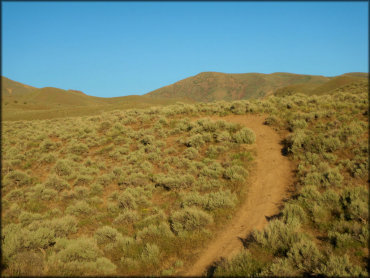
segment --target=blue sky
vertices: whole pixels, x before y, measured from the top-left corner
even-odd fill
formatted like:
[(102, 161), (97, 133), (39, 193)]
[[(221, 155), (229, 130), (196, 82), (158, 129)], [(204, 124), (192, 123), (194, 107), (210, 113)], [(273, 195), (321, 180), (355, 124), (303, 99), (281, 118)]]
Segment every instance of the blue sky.
[(368, 72), (368, 2), (168, 2), (2, 2), (2, 75), (14, 80), (37, 87), (51, 86), (66, 89), (76, 89), (95, 96), (109, 97), (133, 94), (142, 94), (204, 71), (236, 73), (258, 72), (262, 73), (283, 72), (332, 76), (348, 72)]

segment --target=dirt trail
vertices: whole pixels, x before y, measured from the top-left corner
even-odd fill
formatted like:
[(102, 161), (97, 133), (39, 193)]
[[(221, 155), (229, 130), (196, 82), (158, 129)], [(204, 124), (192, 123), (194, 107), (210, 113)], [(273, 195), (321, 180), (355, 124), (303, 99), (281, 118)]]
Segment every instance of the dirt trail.
[(287, 158), (282, 155), (280, 143), (281, 139), (277, 133), (268, 126), (263, 124), (265, 117), (254, 115), (245, 115), (239, 116), (233, 115), (220, 118), (224, 120), (244, 125), (252, 129), (256, 135), (256, 148), (257, 152), (255, 172), (252, 177), (252, 181), (249, 187), (247, 197), (245, 201), (235, 215), (229, 226), (218, 234), (208, 247), (201, 252), (198, 259), (195, 263), (184, 275), (187, 276), (197, 276), (206, 275), (207, 268), (211, 266), (213, 262), (217, 261), (222, 257), (229, 258), (243, 248), (240, 238), (244, 238), (254, 229), (262, 229), (267, 223), (266, 216), (271, 216), (278, 213), (278, 206), (282, 201), (285, 196), (288, 187), (292, 180), (292, 173), (293, 167)]

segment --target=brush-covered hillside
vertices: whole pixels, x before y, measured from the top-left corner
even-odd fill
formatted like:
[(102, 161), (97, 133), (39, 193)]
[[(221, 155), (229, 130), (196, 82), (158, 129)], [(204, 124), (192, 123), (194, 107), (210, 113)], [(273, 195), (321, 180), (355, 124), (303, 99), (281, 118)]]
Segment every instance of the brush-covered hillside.
[(261, 154), (257, 152), (255, 133), (248, 127), (226, 121), (224, 116), (258, 114), (267, 118), (265, 124), (276, 130), (281, 136), (282, 150), (294, 166), (295, 181), (288, 185), (288, 194), (277, 215), (269, 217), (269, 221), (263, 230), (255, 231), (243, 238), (245, 250), (230, 260), (223, 260), (213, 265), (207, 274), (223, 276), (368, 276), (369, 243), (368, 140), (368, 84), (361, 83), (333, 94), (313, 95), (270, 96), (266, 98), (239, 101), (173, 105), (146, 109), (116, 110), (93, 116), (28, 121), (2, 122), (2, 275), (7, 276), (48, 276), (117, 275), (159, 276), (182, 275), (193, 266), (200, 251), (217, 238), (220, 230), (226, 230), (241, 203), (248, 201), (248, 189), (253, 181), (255, 163)]
[(117, 109), (140, 108), (173, 104), (179, 101), (190, 102), (184, 99), (152, 98), (153, 97), (135, 95), (129, 96), (108, 98), (96, 97), (90, 96), (80, 91), (74, 90), (65, 90), (51, 87), (39, 88), (33, 87), (2, 77), (2, 116), (3, 120), (20, 120), (47, 119), (59, 117), (73, 116), (92, 115), (102, 112)]
[(315, 94), (325, 92), (329, 89), (334, 89), (352, 82), (367, 79), (368, 75), (365, 73), (354, 73), (346, 74), (336, 77), (331, 77), (285, 73), (262, 74), (258, 73), (232, 74), (213, 72), (204, 72), (192, 77), (190, 77), (172, 84), (148, 93), (149, 96), (170, 98), (175, 97), (186, 97), (195, 101), (208, 102), (220, 100), (230, 101), (265, 97), (278, 91), (282, 94), (287, 92)]

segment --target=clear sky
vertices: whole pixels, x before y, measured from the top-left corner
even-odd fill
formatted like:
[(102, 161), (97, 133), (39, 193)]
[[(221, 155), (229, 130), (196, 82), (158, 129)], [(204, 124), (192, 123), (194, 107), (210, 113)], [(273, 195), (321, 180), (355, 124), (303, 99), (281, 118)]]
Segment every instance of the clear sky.
[(80, 90), (90, 95), (109, 97), (133, 94), (142, 94), (204, 71), (235, 73), (257, 72), (261, 73), (284, 72), (333, 76), (348, 72), (368, 72), (368, 2), (168, 2), (2, 2), (2, 75), (14, 80), (37, 87), (51, 86), (66, 89)]

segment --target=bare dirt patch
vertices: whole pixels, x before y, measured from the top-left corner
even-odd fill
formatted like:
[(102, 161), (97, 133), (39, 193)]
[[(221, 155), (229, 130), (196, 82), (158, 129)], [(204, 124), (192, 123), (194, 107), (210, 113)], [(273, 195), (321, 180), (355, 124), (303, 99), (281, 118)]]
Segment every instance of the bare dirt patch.
[(221, 258), (229, 258), (243, 248), (242, 240), (254, 229), (261, 230), (267, 223), (267, 218), (278, 213), (278, 208), (284, 198), (287, 194), (287, 190), (293, 179), (293, 165), (282, 153), (281, 137), (271, 128), (263, 124), (266, 117), (257, 115), (232, 115), (218, 118), (235, 123), (239, 123), (253, 130), (256, 135), (256, 147), (257, 155), (255, 158), (256, 165), (255, 172), (251, 176), (252, 181), (249, 187), (247, 197), (227, 228), (219, 233), (209, 246), (200, 252), (198, 257), (194, 264), (187, 267), (187, 270), (181, 275), (190, 276), (197, 276), (206, 275), (207, 270), (213, 263)]

